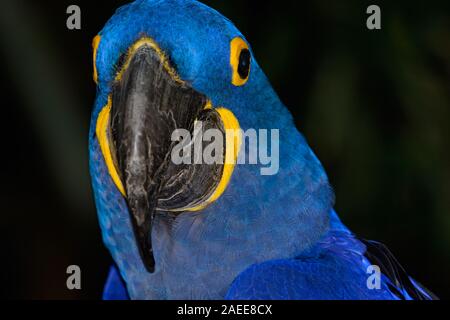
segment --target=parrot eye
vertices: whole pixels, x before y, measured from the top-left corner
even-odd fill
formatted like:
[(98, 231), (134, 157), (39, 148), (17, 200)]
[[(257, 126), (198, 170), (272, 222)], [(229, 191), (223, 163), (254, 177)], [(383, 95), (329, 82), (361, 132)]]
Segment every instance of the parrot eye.
[(248, 77), (250, 70), (250, 53), (248, 49), (243, 49), (240, 54), (239, 60), (238, 71), (239, 75), (242, 79), (246, 79)]
[(248, 45), (242, 38), (236, 36), (231, 42), (230, 59), (230, 63), (232, 70), (232, 84), (236, 86), (243, 86), (248, 80), (250, 72), (251, 66), (251, 56)]

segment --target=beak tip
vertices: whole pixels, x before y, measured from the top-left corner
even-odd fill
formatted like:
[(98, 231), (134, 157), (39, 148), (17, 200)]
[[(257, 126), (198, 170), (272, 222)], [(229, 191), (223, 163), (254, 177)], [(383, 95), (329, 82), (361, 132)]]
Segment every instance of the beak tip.
[(154, 273), (155, 271), (155, 261), (153, 251), (151, 245), (152, 244), (142, 244), (140, 247), (140, 254), (144, 265), (146, 270), (150, 273)]
[(155, 260), (153, 250), (152, 239), (151, 241), (153, 215), (150, 215), (142, 225), (136, 225), (136, 218), (137, 217), (133, 216), (133, 221), (135, 224), (136, 232), (135, 230), (136, 239), (140, 253), (141, 258), (146, 270), (150, 273), (155, 273)]
[(153, 261), (150, 262), (145, 264), (146, 270), (150, 273), (154, 273), (155, 271), (155, 263), (153, 258)]

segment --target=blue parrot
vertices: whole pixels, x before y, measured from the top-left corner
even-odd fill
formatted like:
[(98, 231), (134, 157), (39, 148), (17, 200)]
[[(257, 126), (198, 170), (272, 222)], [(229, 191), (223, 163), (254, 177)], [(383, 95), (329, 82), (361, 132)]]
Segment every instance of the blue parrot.
[[(436, 299), (434, 295), (408, 275), (385, 246), (379, 243), (358, 238), (342, 224), (334, 210), (334, 194), (322, 165), (295, 126), (292, 117), (275, 92), (254, 57), (253, 51), (245, 38), (229, 20), (214, 10), (196, 0), (138, 0), (118, 9), (93, 41), (94, 79), (97, 84), (97, 95), (91, 118), (89, 145), (92, 183), (103, 239), (114, 260), (104, 291), (104, 299), (417, 299)], [(189, 164), (175, 165), (170, 159), (176, 143), (170, 137), (174, 130), (184, 128), (191, 132), (199, 119), (205, 126), (223, 133), (230, 129), (279, 129), (279, 172), (272, 175), (261, 175), (262, 164)], [(252, 146), (242, 147), (242, 136), (227, 137), (222, 156), (250, 155)]]

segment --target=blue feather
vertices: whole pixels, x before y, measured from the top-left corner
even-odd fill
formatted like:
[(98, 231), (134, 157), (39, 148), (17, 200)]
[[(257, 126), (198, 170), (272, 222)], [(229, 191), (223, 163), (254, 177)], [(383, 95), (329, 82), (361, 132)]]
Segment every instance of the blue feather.
[(104, 289), (103, 294), (103, 300), (129, 300), (128, 291), (127, 293), (126, 285), (120, 275), (116, 267), (115, 266), (111, 266)]

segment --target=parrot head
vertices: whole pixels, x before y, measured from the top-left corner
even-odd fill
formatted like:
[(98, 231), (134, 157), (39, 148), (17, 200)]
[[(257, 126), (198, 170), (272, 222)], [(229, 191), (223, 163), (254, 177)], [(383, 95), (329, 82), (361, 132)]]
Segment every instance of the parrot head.
[[(93, 40), (94, 79), (97, 84), (97, 96), (92, 115), (90, 141), (90, 167), (96, 204), (104, 241), (118, 266), (132, 298), (222, 298), (234, 278), (251, 264), (273, 259), (294, 257), (314, 244), (327, 230), (334, 196), (322, 166), (296, 128), (286, 107), (282, 104), (256, 61), (249, 43), (231, 22), (214, 10), (195, 0), (140, 0), (120, 8)], [(246, 145), (246, 130), (278, 130), (279, 157), (277, 174), (261, 175), (261, 164), (212, 163), (176, 164), (170, 159), (176, 145), (171, 136), (176, 129), (184, 129), (192, 133), (198, 120), (207, 129), (213, 129), (224, 134), (231, 129), (240, 133), (225, 138), (226, 142), (221, 150), (223, 158), (235, 159), (241, 155), (247, 155), (259, 145)]]

